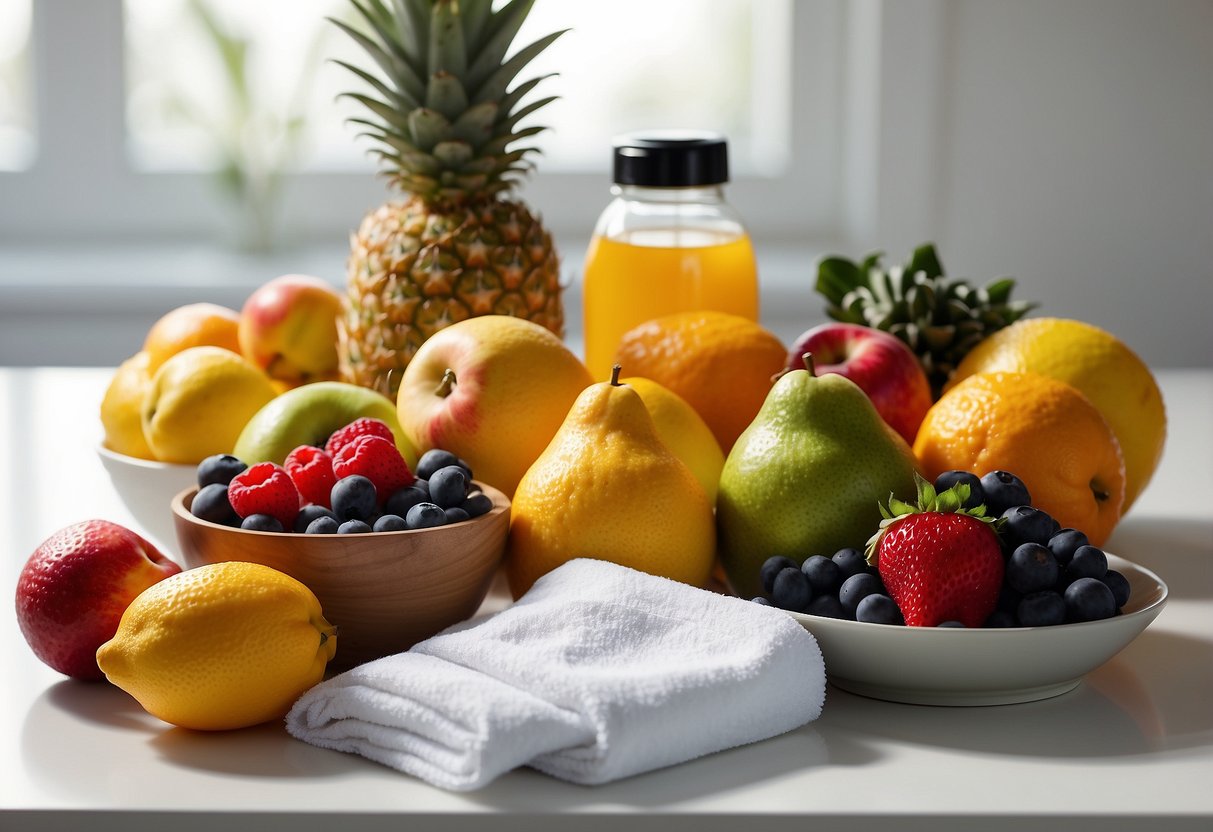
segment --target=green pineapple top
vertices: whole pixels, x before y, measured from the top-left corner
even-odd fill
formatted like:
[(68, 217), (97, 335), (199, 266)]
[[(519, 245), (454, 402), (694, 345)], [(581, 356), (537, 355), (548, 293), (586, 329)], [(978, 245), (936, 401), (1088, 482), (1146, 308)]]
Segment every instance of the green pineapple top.
[(378, 67), (382, 77), (342, 61), (334, 61), (369, 84), (376, 95), (352, 92), (342, 94), (366, 106), (366, 117), (349, 120), (367, 128), (361, 135), (373, 140), (382, 171), (396, 187), (434, 203), (459, 204), (509, 191), (532, 166), (525, 158), (537, 147), (513, 145), (548, 128), (537, 125), (518, 129), (519, 122), (556, 98), (548, 96), (523, 105), (522, 100), (546, 75), (533, 78), (508, 89), (522, 68), (567, 30), (554, 32), (505, 57), (535, 0), (510, 0), (494, 11), (492, 0), (349, 0), (369, 28), (364, 32), (335, 19), (329, 19), (357, 42)]

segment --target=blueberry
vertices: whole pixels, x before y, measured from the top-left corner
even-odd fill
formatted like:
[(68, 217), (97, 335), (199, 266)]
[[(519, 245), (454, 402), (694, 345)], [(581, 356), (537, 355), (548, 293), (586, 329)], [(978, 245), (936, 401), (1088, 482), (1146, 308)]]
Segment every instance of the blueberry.
[(1059, 567), (1051, 552), (1045, 546), (1032, 542), (1028, 542), (1016, 547), (1006, 564), (1005, 583), (1015, 591), (1026, 594), (1042, 591), (1050, 588), (1056, 583), (1059, 576)]
[(757, 596), (751, 599), (752, 602), (760, 605), (771, 606), (771, 602), (766, 598), (762, 596)]
[(844, 582), (853, 575), (868, 572), (868, 563), (862, 552), (853, 548), (844, 548), (835, 553), (831, 559), (840, 568), (840, 580)]
[(365, 521), (375, 514), (377, 499), (375, 486), (370, 479), (360, 475), (351, 475), (336, 481), (331, 492), (331, 503), (334, 514), (340, 521), (357, 520)]
[(310, 504), (302, 507), (299, 512), (293, 525), (293, 531), (297, 533), (304, 533), (312, 522), (321, 517), (331, 517), (336, 519), (332, 511), (320, 505), (314, 504)]
[(482, 492), (477, 491), (469, 494), (460, 507), (472, 518), (478, 517), (490, 512), (493, 506), (492, 499)]
[(850, 619), (855, 619), (857, 606), (863, 598), (874, 593), (883, 594), (885, 589), (878, 577), (866, 572), (862, 572), (845, 579), (839, 590), (839, 599), (845, 615)]
[(947, 620), (941, 622), (936, 625), (937, 628), (965, 628), (965, 624), (963, 622), (956, 620)]
[(987, 619), (983, 626), (987, 628), (1012, 628), (1017, 626), (1017, 621), (1015, 617), (1011, 612), (997, 608)]
[(372, 532), (372, 527), (362, 520), (355, 519), (351, 519), (340, 524), (337, 531), (338, 534), (363, 534)]
[(969, 496), (962, 505), (966, 509), (973, 508), (985, 502), (985, 496), (980, 479), (971, 472), (959, 470), (949, 470), (939, 475), (933, 484), (936, 491), (941, 492), (961, 483), (969, 486)]
[(1068, 620), (1077, 622), (1107, 619), (1116, 613), (1115, 599), (1111, 589), (1099, 579), (1091, 577), (1081, 577), (1069, 585), (1064, 592), (1064, 599)]
[(1112, 592), (1117, 608), (1123, 607), (1128, 602), (1130, 595), (1130, 586), (1128, 581), (1119, 571), (1108, 569), (1101, 579), (1109, 588)]
[(428, 501), (429, 497), (428, 492), (418, 487), (414, 484), (394, 491), (388, 498), (384, 506), (385, 513), (397, 515), (403, 517), (407, 515), (408, 510), (419, 503)]
[(420, 490), (425, 494), (427, 499), (428, 499), (430, 492), (429, 483), (428, 479), (423, 478), (419, 478), (414, 481), (412, 486)]
[(1016, 591), (1005, 582), (1005, 574), (1004, 576), (1004, 582), (1000, 588), (1000, 593), (996, 605), (996, 609), (1010, 613), (1014, 613), (1023, 595)]
[(807, 606), (812, 597), (812, 591), (807, 578), (801, 570), (794, 565), (781, 570), (776, 574), (770, 596), (772, 603), (776, 606), (786, 610), (803, 611)]
[(232, 479), (249, 467), (242, 461), (231, 454), (215, 454), (204, 459), (197, 467), (197, 481), (200, 488), (213, 484), (229, 485)]
[(240, 528), (246, 530), (281, 533), (285, 530), (280, 520), (268, 514), (252, 514), (242, 520)]
[(307, 527), (305, 531), (306, 534), (336, 534), (339, 529), (339, 524), (335, 517), (331, 516), (323, 516), (313, 520)]
[(462, 508), (457, 506), (448, 508), (444, 510), (446, 523), (451, 524), (464, 521), (470, 519), (470, 515)]
[(1099, 548), (1089, 545), (1079, 546), (1066, 567), (1066, 576), (1070, 582), (1082, 578), (1102, 578), (1107, 572), (1107, 559), (1105, 553)]
[(396, 514), (387, 513), (380, 516), (375, 522), (372, 527), (374, 532), (389, 532), (402, 531), (407, 529), (407, 524), (403, 517)]
[(228, 498), (228, 486), (221, 484), (215, 483), (202, 487), (194, 497), (191, 506), (191, 513), (200, 519), (210, 522), (228, 526), (239, 526), (242, 520), (232, 507)]
[(804, 611), (808, 614), (837, 619), (844, 619), (846, 615), (841, 603), (835, 595), (820, 595), (813, 597)]
[(860, 600), (857, 606), (855, 616), (857, 621), (869, 623), (898, 625), (904, 624), (904, 620), (899, 609), (893, 600), (887, 596), (879, 593), (873, 593), (867, 595)]
[(446, 515), (442, 508), (430, 502), (422, 502), (409, 509), (405, 518), (408, 529), (419, 529), (436, 527), (446, 524)]
[(836, 595), (842, 581), (842, 574), (838, 565), (832, 560), (822, 555), (813, 555), (804, 562), (801, 568), (808, 580), (814, 595), (831, 594)]
[(461, 505), (467, 494), (467, 477), (463, 469), (457, 465), (452, 465), (440, 469), (429, 478), (430, 501), (445, 509)]
[(1064, 528), (1054, 533), (1047, 543), (1048, 547), (1062, 567), (1068, 565), (1076, 550), (1082, 546), (1088, 545), (1088, 538), (1083, 532), (1070, 528)]
[(1021, 625), (1027, 627), (1053, 626), (1063, 624), (1066, 618), (1066, 602), (1059, 593), (1052, 591), (1041, 591), (1025, 595), (1017, 609), (1017, 617)]
[(417, 477), (428, 480), (441, 468), (460, 465), (460, 459), (451, 452), (439, 449), (432, 449), (422, 454), (414, 472)]
[(772, 556), (765, 561), (760, 569), (760, 579), (763, 589), (768, 595), (772, 592), (776, 575), (784, 568), (797, 568), (798, 564), (790, 558), (783, 556)]
[(1043, 547), (1048, 543), (1052, 535), (1054, 521), (1050, 515), (1034, 507), (1023, 505), (1009, 508), (1001, 515), (1003, 522), (1000, 528), (1000, 534), (1012, 548), (1028, 542), (1039, 544)]
[(980, 481), (985, 496), (986, 512), (987, 516), (999, 517), (1010, 507), (1025, 505), (1031, 505), (1030, 495), (1024, 483), (1016, 476), (1006, 471), (996, 470), (985, 474)]

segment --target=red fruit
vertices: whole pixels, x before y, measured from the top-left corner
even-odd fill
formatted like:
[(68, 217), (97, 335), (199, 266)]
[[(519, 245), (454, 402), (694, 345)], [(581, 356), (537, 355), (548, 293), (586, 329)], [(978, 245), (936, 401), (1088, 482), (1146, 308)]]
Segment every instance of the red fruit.
[(930, 484), (919, 479), (919, 506), (913, 507), (892, 499), (882, 531), (874, 538), (874, 553), (881, 580), (903, 614), (907, 625), (932, 627), (949, 620), (961, 621), (967, 628), (980, 628), (996, 607), (1004, 574), (1004, 565), (999, 540), (992, 521), (984, 516), (984, 507), (968, 510), (959, 508), (968, 495), (968, 486), (962, 486), (936, 494)]
[(105, 520), (90, 520), (61, 529), (39, 545), (24, 566), (17, 581), (16, 610), (19, 627), (36, 656), (56, 671), (81, 680), (104, 679), (95, 659), (97, 648), (114, 636), (123, 613), (139, 592), (182, 569), (158, 551), (156, 547), (131, 530)]
[(254, 514), (266, 514), (277, 518), (286, 530), (291, 528), (300, 508), (300, 494), (285, 469), (275, 463), (263, 462), (255, 465), (233, 478), (228, 489), (229, 502), (240, 517), (244, 518)]
[(334, 459), (333, 468), (338, 479), (353, 475), (361, 475), (369, 479), (376, 486), (377, 500), (381, 504), (395, 491), (414, 482), (415, 478), (393, 441), (378, 436), (364, 435), (342, 448)]
[(395, 438), (387, 424), (381, 420), (364, 416), (352, 422), (332, 434), (326, 442), (325, 451), (335, 460), (341, 449), (363, 436), (377, 436), (395, 444)]
[(332, 457), (325, 451), (317, 447), (304, 445), (296, 448), (285, 458), (284, 467), (304, 501), (331, 508), (331, 490), (336, 481)]

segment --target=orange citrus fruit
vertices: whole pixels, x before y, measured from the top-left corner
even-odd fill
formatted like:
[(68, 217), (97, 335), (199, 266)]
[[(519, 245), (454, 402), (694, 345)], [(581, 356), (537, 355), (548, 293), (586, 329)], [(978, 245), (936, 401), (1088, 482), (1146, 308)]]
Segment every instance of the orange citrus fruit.
[(211, 303), (194, 303), (173, 309), (156, 321), (147, 333), (143, 348), (149, 355), (148, 372), (152, 375), (170, 357), (189, 348), (199, 346), (216, 346), (240, 354), (238, 335), (240, 315), (234, 310)]
[(715, 311), (697, 310), (660, 317), (638, 325), (623, 335), (614, 361), (621, 365), (625, 376), (638, 376), (651, 379), (686, 400), (706, 422), (726, 454), (758, 412), (771, 388), (773, 376), (783, 370), (787, 349), (773, 333), (748, 318)]
[(1122, 514), (1126, 512), (1150, 480), (1162, 454), (1166, 431), (1166, 417), (1161, 392), (1148, 367), (1131, 349), (1106, 331), (1081, 321), (1053, 318), (1023, 319), (983, 340), (963, 359), (952, 378), (952, 385), (978, 372), (1033, 372), (1062, 381), (1079, 390), (1104, 416), (1120, 443), (1126, 470), (1126, 492)]
[(925, 475), (931, 481), (946, 470), (967, 470), (980, 476), (997, 469), (1015, 474), (1025, 483), (1034, 504), (1065, 526), (1083, 531), (1094, 545), (1102, 545), (1120, 518), (1124, 495), (1124, 465), (1118, 440), (1098, 410), (1077, 390), (1064, 383), (1033, 373), (986, 373), (970, 376), (945, 393), (926, 414), (913, 447)]

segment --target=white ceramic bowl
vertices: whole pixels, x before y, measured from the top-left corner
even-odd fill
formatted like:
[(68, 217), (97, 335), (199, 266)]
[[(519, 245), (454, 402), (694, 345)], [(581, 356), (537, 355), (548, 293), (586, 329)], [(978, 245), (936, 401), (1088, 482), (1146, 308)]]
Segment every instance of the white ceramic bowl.
[(135, 531), (142, 533), (167, 552), (176, 550), (176, 536), (171, 504), (175, 495), (196, 483), (196, 466), (166, 463), (141, 459), (117, 453), (98, 443), (96, 451), (116, 491), (139, 527)]
[(1084, 675), (1102, 665), (1137, 637), (1159, 615), (1167, 599), (1168, 588), (1153, 572), (1110, 554), (1108, 567), (1122, 573), (1130, 582), (1131, 594), (1122, 614), (1105, 620), (1047, 627), (969, 630), (881, 625), (828, 618), (792, 612), (788, 613), (814, 635), (821, 647), (829, 680), (838, 687), (857, 694), (885, 700), (917, 704), (974, 706), (1027, 702), (1059, 695), (1076, 687)]

